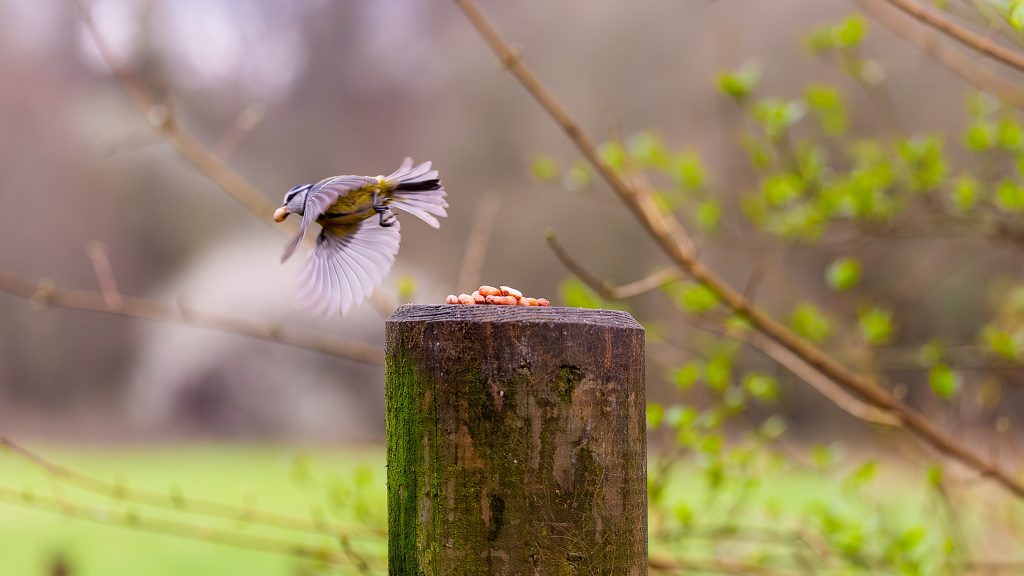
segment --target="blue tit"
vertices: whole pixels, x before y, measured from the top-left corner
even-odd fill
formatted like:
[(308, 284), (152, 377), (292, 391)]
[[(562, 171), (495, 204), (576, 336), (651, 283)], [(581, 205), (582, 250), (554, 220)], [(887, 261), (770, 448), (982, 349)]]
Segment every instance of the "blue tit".
[(392, 266), (399, 248), (400, 237), (398, 220), (390, 208), (398, 208), (437, 228), (440, 224), (437, 217), (446, 217), (446, 193), (436, 171), (431, 169), (431, 161), (414, 166), (411, 158), (406, 158), (398, 169), (389, 175), (372, 177), (349, 175), (330, 177), (313, 184), (304, 184), (293, 187), (286, 193), (282, 206), (275, 211), (274, 220), (281, 223), (292, 213), (302, 217), (300, 230), (283, 251), (282, 262), (290, 257), (302, 241), (310, 225), (315, 221), (322, 227), (316, 244), (300, 276), (298, 299), (300, 306), (321, 314), (344, 314), (362, 302), (380, 285)]

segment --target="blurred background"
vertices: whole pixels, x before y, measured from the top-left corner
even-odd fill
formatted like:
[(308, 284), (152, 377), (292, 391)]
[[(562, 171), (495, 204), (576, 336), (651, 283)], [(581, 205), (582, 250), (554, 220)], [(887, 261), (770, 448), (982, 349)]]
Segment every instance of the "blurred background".
[[(446, 294), (472, 291), (479, 283), (510, 285), (558, 304), (608, 305), (574, 280), (544, 242), (547, 228), (599, 277), (623, 284), (660, 269), (668, 262), (606, 186), (591, 175), (565, 137), (499, 63), (453, 4), (406, 0), (364, 2), (212, 0), (91, 0), (88, 10), (109, 51), (174, 118), (174, 132), (161, 132), (135, 103), (96, 45), (74, 1), (3, 0), (0, 11), (0, 268), (13, 276), (98, 292), (97, 257), (108, 262), (120, 293), (331, 339), (381, 345), (388, 306), (398, 302), (441, 303)], [(671, 205), (694, 230), (701, 258), (738, 288), (755, 286), (757, 304), (784, 320), (808, 301), (833, 320), (826, 349), (981, 446), (1013, 445), (1021, 379), (1017, 360), (1024, 305), (1009, 298), (1020, 281), (1020, 238), (978, 235), (911, 203), (881, 223), (828, 222), (813, 239), (763, 226), (745, 198), (766, 186), (749, 134), (760, 126), (722, 85), (723, 73), (756, 70), (758, 97), (799, 100), (813, 83), (833, 85), (843, 96), (847, 125), (841, 138), (822, 145), (832, 152), (847, 142), (932, 136), (943, 141), (943, 172), (951, 181), (965, 163), (985, 174), (1004, 174), (999, 162), (980, 163), (962, 136), (979, 122), (971, 84), (872, 20), (855, 53), (815, 49), (813, 35), (857, 12), (859, 3), (836, 0), (589, 2), (483, 2), (483, 8), (555, 94), (597, 140), (621, 143), (636, 158), (652, 147), (690, 159), (693, 194)], [(222, 466), (231, 499), (238, 497), (237, 477), (295, 475), (297, 445), (335, 463), (340, 449), (382, 478), (383, 368), (309, 350), (209, 329), (49, 307), (0, 293), (0, 434), (50, 448), (67, 461), (173, 485), (175, 470), (202, 491), (204, 466)], [(278, 264), (287, 235), (244, 209), (174, 147), (180, 130), (275, 205), (290, 186), (334, 174), (388, 174), (406, 156), (434, 162), (449, 192), (449, 216), (438, 231), (407, 218), (397, 264), (377, 300), (344, 318), (316, 318), (296, 310), (292, 298), (295, 263)], [(908, 449), (893, 432), (858, 422), (762, 355), (732, 353), (739, 371), (754, 370), (780, 391), (777, 402), (732, 426), (726, 438), (785, 420), (787, 441), (800, 450), (842, 442), (849, 454), (874, 453), (898, 462)], [(662, 289), (624, 304), (648, 328), (648, 396), (657, 405), (715, 406), (716, 392), (687, 388), (686, 369), (695, 360), (713, 363), (720, 349), (687, 314), (687, 296)], [(45, 525), (31, 541), (44, 544), (19, 564), (28, 573), (75, 563), (76, 540)], [(826, 276), (843, 257), (865, 269), (852, 296)], [(991, 355), (982, 329), (1000, 322), (1013, 354)], [(950, 342), (947, 373), (920, 359), (924, 345)], [(467, 248), (483, 241), (481, 266), (465, 263)], [(1018, 226), (1014, 211), (1002, 211), (997, 222)], [(165, 450), (159, 465), (144, 459), (149, 450)], [(357, 473), (331, 472), (358, 485)], [(892, 222), (923, 222), (925, 231)]]
[[(238, 123), (255, 123), (224, 160), (275, 203), (291, 185), (339, 173), (373, 174), (390, 172), (406, 155), (435, 162), (450, 191), (450, 216), (439, 231), (409, 224), (396, 269), (383, 289), (396, 295), (398, 278), (411, 277), (417, 301), (436, 302), (449, 292), (469, 292), (474, 286), (455, 286), (473, 217), (487, 193), (502, 200), (479, 281), (511, 285), (555, 300), (566, 273), (544, 244), (543, 231), (550, 227), (603, 276), (624, 282), (652, 271), (665, 261), (609, 192), (595, 183), (579, 194), (532, 179), (531, 167), (540, 154), (576, 160), (564, 137), (497, 63), (453, 7), (401, 0), (368, 3), (181, 1), (95, 1), (92, 16), (117, 58), (131, 64), (157, 93), (171, 99), (181, 128), (215, 151)], [(173, 302), (180, 297), (197, 309), (320, 329), (339, 337), (382, 343), (383, 319), (369, 307), (345, 319), (322, 320), (294, 311), (290, 293), (294, 270), (277, 264), (285, 237), (243, 210), (154, 131), (110, 72), (71, 3), (9, 0), (3, 4), (2, 78), (2, 193), (0, 261), (6, 269), (30, 280), (45, 277), (62, 286), (98, 289), (87, 251), (91, 241), (104, 242), (121, 292)], [(294, 439), (380, 439), (382, 435), (382, 371), (268, 343), (200, 330), (69, 311), (34, 312), (23, 302), (5, 297), (0, 312), (0, 386), (2, 418), (10, 432), (102, 440), (146, 433), (154, 438), (200, 435)], [(811, 56), (800, 39), (812, 29), (850, 13), (849, 3), (786, 1), (782, 3), (651, 2), (624, 12), (617, 3), (495, 5), (493, 15), (530, 54), (537, 72), (599, 137), (656, 128), (671, 146), (697, 151), (706, 163), (717, 193), (752, 185), (748, 160), (737, 143), (736, 116), (716, 89), (716, 74), (754, 61), (764, 69), (766, 91), (795, 96), (810, 78), (839, 76), (832, 66)], [(968, 86), (880, 28), (867, 50), (885, 66), (892, 106), (906, 130), (958, 130)], [(706, 259), (740, 283), (766, 252), (775, 255), (759, 297), (768, 306), (810, 277), (802, 295), (814, 297), (822, 259), (801, 250), (751, 250), (709, 239)], [(853, 93), (851, 122), (868, 133), (886, 128), (866, 97)], [(665, 304), (654, 298), (635, 304), (642, 320)], [(929, 86), (927, 99), (908, 95), (922, 86)]]

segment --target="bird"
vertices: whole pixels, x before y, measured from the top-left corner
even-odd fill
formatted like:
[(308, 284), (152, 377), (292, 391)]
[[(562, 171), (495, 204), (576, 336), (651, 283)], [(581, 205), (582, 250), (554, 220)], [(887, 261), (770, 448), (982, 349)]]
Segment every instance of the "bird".
[(314, 184), (300, 184), (289, 189), (273, 216), (274, 222), (283, 222), (291, 213), (302, 217), (298, 234), (286, 245), (281, 259), (282, 264), (292, 256), (314, 221), (322, 227), (315, 245), (300, 275), (297, 300), (300, 307), (322, 315), (345, 315), (349, 310), (359, 306), (383, 281), (393, 264), (400, 245), (400, 227), (397, 216), (391, 209), (396, 208), (416, 217), (435, 229), (440, 227), (439, 217), (447, 217), (447, 194), (430, 161), (415, 165), (408, 156), (395, 171), (385, 176), (342, 175), (325, 178)]

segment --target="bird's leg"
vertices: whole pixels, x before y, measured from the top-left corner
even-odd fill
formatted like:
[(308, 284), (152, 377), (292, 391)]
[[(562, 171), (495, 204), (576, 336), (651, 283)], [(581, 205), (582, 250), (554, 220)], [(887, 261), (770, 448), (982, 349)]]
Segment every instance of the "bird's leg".
[(372, 201), (372, 207), (379, 217), (379, 225), (382, 227), (390, 227), (397, 223), (397, 217), (390, 209), (387, 205), (378, 202), (379, 195), (379, 191), (374, 191)]

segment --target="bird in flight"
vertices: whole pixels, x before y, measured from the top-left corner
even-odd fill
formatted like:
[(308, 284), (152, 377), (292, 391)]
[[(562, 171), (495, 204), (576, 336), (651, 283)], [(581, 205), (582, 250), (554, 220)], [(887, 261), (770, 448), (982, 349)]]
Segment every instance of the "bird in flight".
[(274, 212), (274, 221), (282, 223), (291, 213), (301, 216), (300, 230), (285, 248), (281, 262), (290, 258), (302, 241), (310, 225), (315, 221), (322, 227), (316, 244), (300, 276), (298, 300), (300, 306), (320, 314), (344, 314), (361, 303), (380, 285), (392, 266), (400, 244), (399, 221), (390, 208), (398, 208), (418, 218), (434, 228), (439, 228), (438, 217), (446, 217), (446, 193), (430, 161), (413, 166), (412, 158), (406, 158), (397, 170), (386, 176), (375, 177), (348, 175), (329, 177), (316, 183), (294, 186), (286, 193), (282, 206)]

